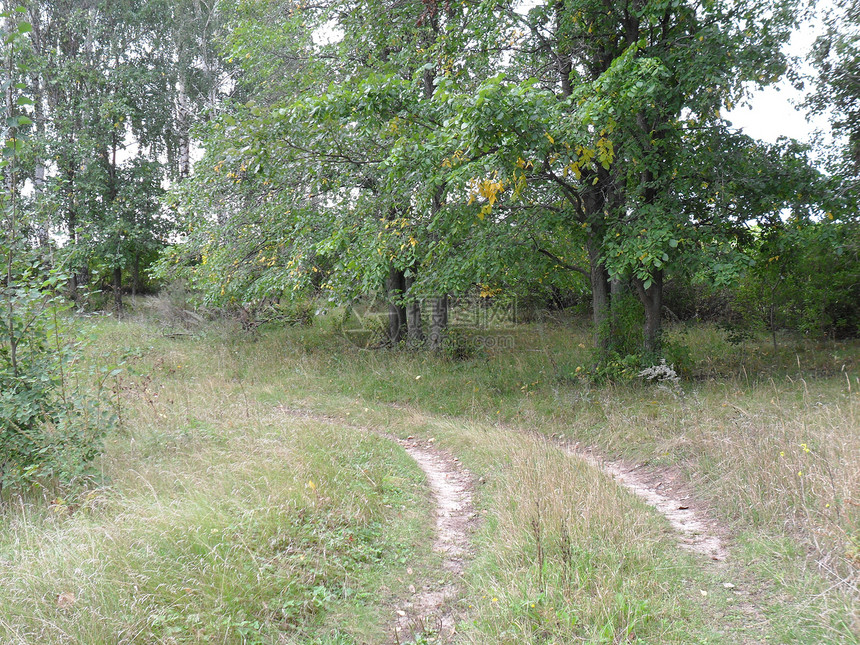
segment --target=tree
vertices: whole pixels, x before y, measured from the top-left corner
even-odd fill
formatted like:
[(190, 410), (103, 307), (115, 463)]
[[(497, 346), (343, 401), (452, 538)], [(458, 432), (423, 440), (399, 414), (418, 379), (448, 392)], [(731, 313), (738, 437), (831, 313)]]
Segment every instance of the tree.
[[(462, 17), (460, 9), (442, 9), (426, 3), (340, 3), (295, 10), (273, 35), (265, 6), (256, 7), (252, 16), (240, 13), (231, 40), (231, 54), (247, 68), (247, 82), (253, 82), (255, 100), (214, 124), (200, 180), (183, 190), (193, 204), (213, 206), (219, 199), (217, 193), (233, 182), (232, 193), (244, 195), (239, 209), (222, 199), (232, 223), (247, 222), (243, 229), (254, 236), (274, 225), (280, 232), (272, 235), (284, 263), (273, 263), (273, 273), (281, 272), (280, 283), (298, 288), (325, 266), (328, 279), (321, 282), (331, 295), (343, 301), (384, 288), (391, 310), (389, 340), (399, 342), (405, 326), (411, 342), (421, 342), (420, 298), (445, 292), (442, 284), (432, 295), (421, 289), (416, 277), (424, 272), (414, 253), (423, 225), (432, 219), (433, 199), (416, 201), (416, 194), (426, 192), (426, 178), (406, 166), (412, 156), (393, 163), (393, 154), (410, 154), (397, 144), (417, 143), (436, 122), (430, 117), (435, 74)], [(238, 259), (229, 250), (221, 249), (239, 269), (221, 272), (196, 265), (197, 272), (231, 279), (238, 271), (263, 278), (265, 271), (247, 266), (248, 252)], [(314, 42), (308, 25), (328, 25), (340, 30), (344, 38), (324, 45)], [(434, 299), (436, 326), (445, 326), (445, 297)], [(219, 281), (220, 295), (234, 297), (236, 292)], [(281, 231), (290, 231), (290, 242), (284, 241)], [(273, 69), (271, 59), (282, 62)], [(271, 210), (281, 211), (269, 220)], [(213, 256), (207, 252), (208, 268)]]
[[(742, 99), (750, 85), (772, 83), (785, 69), (781, 50), (797, 18), (797, 4), (792, 0), (776, 3), (601, 2), (570, 0), (539, 4), (523, 16), (512, 5), (409, 3), (333, 4), (291, 14), (286, 31), (294, 34), (297, 20), (313, 29), (333, 21), (344, 37), (328, 46), (293, 40), (294, 55), (280, 57), (296, 71), (287, 85), (267, 82), (260, 94), (268, 103), (250, 104), (225, 118), (218, 136), (230, 131), (229, 144), (212, 140), (212, 168), (228, 169), (226, 181), (213, 181), (210, 195), (234, 183), (256, 214), (248, 227), (253, 239), (274, 225), (279, 231), (271, 268), (285, 286), (318, 285), (341, 302), (389, 281), (389, 296), (404, 291), (403, 303), (442, 293), (462, 293), (478, 284), (533, 283), (549, 261), (556, 272), (587, 276), (591, 286), (597, 346), (611, 351), (611, 281), (630, 284), (644, 308), (644, 351), (658, 349), (664, 274), (712, 250), (722, 256), (742, 237), (745, 225), (759, 212), (743, 206), (733, 194), (756, 151), (750, 144), (735, 155), (737, 140), (720, 118), (720, 109)], [(233, 50), (246, 56), (253, 74), (274, 72), (249, 40)], [(218, 249), (237, 272), (252, 259)], [(394, 339), (404, 317), (393, 301), (389, 336)], [(712, 260), (710, 268), (737, 276), (737, 264)], [(238, 31), (259, 36), (269, 32), (251, 20)], [(735, 167), (715, 174), (726, 154), (742, 159)]]
[(837, 137), (841, 137), (841, 149), (831, 164), (831, 172), (836, 176), (845, 178), (841, 190), (854, 205), (855, 216), (860, 175), (860, 103), (860, 10), (856, 2), (840, 1), (825, 16), (826, 32), (816, 40), (810, 59), (818, 74), (813, 80), (815, 90), (809, 96), (806, 105), (813, 113), (829, 114), (834, 133)]
[(0, 253), (3, 259), (3, 274), (0, 278), (0, 445), (0, 495), (11, 489), (21, 489), (37, 481), (44, 484), (51, 480), (66, 486), (87, 472), (87, 467), (101, 450), (100, 440), (108, 421), (98, 397), (90, 398), (81, 387), (71, 384), (72, 363), (77, 357), (76, 348), (62, 337), (61, 297), (57, 291), (63, 276), (44, 263), (38, 248), (34, 248), (33, 233), (38, 231), (22, 206), (20, 194), (22, 182), (19, 161), (28, 146), (28, 131), (33, 122), (24, 111), (34, 102), (23, 93), (26, 69), (18, 52), (24, 52), (24, 35), (31, 32), (31, 24), (20, 19), (24, 8), (0, 13), (4, 23), (2, 38), (4, 67), (1, 87), (4, 93), (2, 168), (4, 187), (0, 195)]
[[(600, 3), (586, 1), (539, 4), (522, 20), (529, 32), (529, 51), (539, 51), (545, 63), (531, 68), (551, 70), (557, 75), (541, 77), (541, 83), (567, 104), (568, 122), (575, 121), (577, 128), (545, 123), (551, 147), (533, 155), (534, 179), (556, 184), (572, 226), (582, 228), (588, 253), (595, 329), (610, 328), (609, 278), (631, 282), (644, 308), (646, 321), (644, 333), (646, 351), (655, 350), (658, 344), (664, 274), (694, 245), (683, 245), (677, 231), (706, 228), (708, 236), (716, 230), (685, 207), (694, 195), (706, 201), (699, 177), (719, 164), (726, 132), (719, 109), (741, 100), (748, 82), (763, 84), (776, 78), (785, 66), (780, 50), (795, 22), (797, 6), (791, 2), (764, 5), (757, 2), (724, 4), (712, 1), (697, 7), (682, 2)], [(604, 331), (597, 343), (607, 346), (609, 340)], [(579, 133), (578, 141), (567, 135), (571, 131)]]
[[(158, 211), (163, 182), (169, 177), (177, 179), (189, 174), (190, 128), (201, 117), (202, 106), (213, 104), (223, 77), (210, 43), (218, 24), (214, 9), (199, 2), (185, 4), (155, 0), (85, 3), (74, 0), (45, 1), (29, 5), (28, 14), (34, 26), (30, 69), (35, 101), (34, 114), (38, 136), (31, 173), (37, 189), (36, 208), (54, 218), (43, 217), (43, 228), (58, 228), (69, 237), (63, 254), (72, 269), (72, 294), (93, 269), (106, 274), (113, 285), (116, 307), (121, 307), (123, 272), (130, 269), (132, 292), (140, 288), (143, 272), (140, 264), (151, 261), (155, 250), (165, 243), (169, 224)], [(175, 13), (181, 20), (164, 20)]]

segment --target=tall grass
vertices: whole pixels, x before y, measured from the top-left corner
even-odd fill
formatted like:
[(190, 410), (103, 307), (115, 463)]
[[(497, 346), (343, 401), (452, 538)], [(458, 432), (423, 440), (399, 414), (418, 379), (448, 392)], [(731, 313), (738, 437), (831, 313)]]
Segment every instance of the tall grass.
[(74, 500), (57, 500), (50, 507), (26, 502), (6, 511), (7, 521), (0, 530), (0, 640), (5, 643), (164, 643), (178, 642), (279, 643), (286, 637), (320, 643), (383, 642), (388, 623), (387, 597), (405, 585), (405, 561), (420, 561), (430, 528), (419, 509), (425, 504), (419, 470), (396, 446), (356, 429), (298, 418), (248, 399), (198, 346), (195, 351), (163, 344), (146, 350), (149, 359), (137, 361), (136, 372), (123, 377), (124, 432), (113, 438), (103, 462), (104, 486)]
[[(302, 364), (304, 397), (321, 389), (371, 401), (415, 406), (423, 411), (565, 436), (598, 447), (610, 456), (621, 456), (679, 469), (723, 518), (743, 528), (787, 532), (817, 551), (824, 559), (855, 559), (853, 541), (860, 516), (860, 426), (857, 413), (860, 406), (860, 345), (847, 343), (798, 343), (774, 353), (764, 340), (741, 346), (728, 344), (714, 328), (686, 330), (680, 339), (688, 344), (698, 369), (678, 392), (637, 382), (594, 388), (575, 369), (589, 364), (586, 329), (535, 326), (517, 331), (515, 351), (491, 352), (467, 363), (405, 353), (355, 351), (326, 332), (284, 331), (261, 337), (261, 373), (273, 373), (282, 357), (288, 365)], [(276, 399), (291, 398), (288, 392), (273, 393), (264, 386), (259, 396)]]
[[(319, 401), (317, 392), (341, 392), (345, 403), (326, 400), (327, 409), (342, 413), (356, 400), (411, 407), (431, 415), (465, 419), (472, 423), (559, 435), (594, 446), (609, 456), (621, 456), (678, 472), (734, 536), (737, 572), (741, 576), (756, 570), (768, 585), (755, 584), (759, 603), (769, 597), (779, 608), (772, 627), (792, 640), (796, 624), (814, 623), (822, 641), (848, 639), (858, 632), (858, 526), (860, 522), (860, 427), (858, 423), (860, 348), (856, 343), (810, 342), (801, 338), (774, 351), (764, 338), (732, 346), (712, 327), (674, 331), (689, 348), (697, 368), (676, 392), (636, 382), (595, 387), (578, 376), (590, 362), (585, 328), (535, 325), (517, 330), (515, 351), (487, 352), (467, 362), (403, 353), (356, 351), (338, 341), (335, 334), (316, 331), (275, 331), (254, 341), (264, 345), (260, 370), (269, 374), (275, 353), (264, 348), (279, 344), (281, 356), (295, 356), (310, 379), (303, 385), (301, 398), (305, 403)], [(260, 397), (291, 398), (288, 392), (275, 393), (264, 387)]]
[[(392, 599), (408, 597), (409, 587), (442, 575), (429, 551), (431, 516), (420, 472), (397, 446), (359, 428), (433, 438), (463, 461), (478, 477), (477, 502), (483, 522), (475, 537), (477, 557), (465, 574), (458, 639), (472, 643), (612, 643), (630, 641), (661, 643), (844, 643), (856, 641), (858, 524), (858, 346), (801, 342), (773, 351), (764, 341), (732, 346), (713, 328), (682, 331), (697, 366), (678, 392), (635, 383), (594, 386), (580, 376), (590, 364), (588, 331), (578, 326), (536, 324), (512, 329), (513, 350), (477, 349), (467, 361), (419, 353), (357, 350), (331, 329), (298, 327), (245, 334), (214, 324), (189, 337), (164, 338), (152, 323), (101, 323), (93, 329), (98, 351), (127, 355), (127, 370), (117, 381), (124, 421), (103, 459), (104, 486), (48, 507), (36, 500), (8, 509), (0, 538), (0, 638), (13, 643), (217, 642), (386, 643)], [(568, 457), (534, 431), (584, 442), (610, 456), (620, 456), (676, 471), (728, 527), (732, 558), (717, 566), (678, 549), (667, 525), (656, 513), (591, 466)], [(283, 407), (316, 409), (342, 421), (326, 423), (285, 413)]]

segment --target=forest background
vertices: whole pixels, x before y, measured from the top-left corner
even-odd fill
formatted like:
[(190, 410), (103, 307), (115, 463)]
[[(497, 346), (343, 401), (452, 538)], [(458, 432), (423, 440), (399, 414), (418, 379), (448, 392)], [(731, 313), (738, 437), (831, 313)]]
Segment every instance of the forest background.
[[(382, 642), (395, 600), (407, 594), (413, 557), (440, 578), (446, 575), (432, 557), (420, 474), (376, 426), (405, 440), (418, 436), (463, 460), (481, 484), (474, 491), (483, 518), (458, 611), (470, 642), (624, 642), (856, 642), (858, 560), (857, 338), (860, 333), (860, 15), (856, 3), (746, 0), (350, 1), (61, 0), (10, 4), (2, 11), (4, 101), (0, 256), (0, 632), (11, 642), (116, 642), (118, 633), (147, 642)], [(578, 442), (603, 455), (633, 460), (676, 480), (715, 517), (734, 559), (716, 569), (680, 555), (657, 521), (589, 465), (553, 451), (553, 441)], [(734, 128), (726, 116), (764, 89), (786, 80), (807, 93), (803, 109), (831, 122), (833, 139), (760, 141)], [(810, 52), (789, 52), (790, 35), (814, 17), (824, 26)], [(730, 612), (743, 586), (745, 611)]]

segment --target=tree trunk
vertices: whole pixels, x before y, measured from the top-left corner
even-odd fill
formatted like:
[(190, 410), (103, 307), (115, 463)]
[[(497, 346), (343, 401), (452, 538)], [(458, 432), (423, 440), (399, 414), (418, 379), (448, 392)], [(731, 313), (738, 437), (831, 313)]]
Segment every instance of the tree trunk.
[(610, 280), (610, 320), (611, 334), (615, 336), (618, 332), (619, 318), (619, 309), (622, 297), (629, 292), (629, 279), (614, 278)]
[[(448, 321), (448, 296), (444, 295), (430, 299), (430, 315), (429, 348), (434, 351), (439, 351), (443, 348)], [(424, 95), (425, 99), (431, 99), (435, 91), (435, 85), (436, 69), (426, 68), (422, 76)], [(431, 209), (433, 214), (437, 213), (441, 207), (441, 201), (442, 187), (439, 187), (433, 196)], [(438, 37), (438, 25), (433, 23), (434, 31)]]
[(770, 301), (768, 308), (768, 324), (770, 328), (773, 348), (775, 352), (778, 348), (777, 341), (777, 333), (775, 321), (776, 317), (775, 314), (777, 306), (775, 299), (775, 288), (771, 288)]
[(429, 348), (434, 351), (439, 351), (443, 348), (448, 321), (448, 298), (447, 294), (440, 297), (433, 298), (429, 301), (431, 309), (430, 314), (431, 318), (430, 323)]
[(610, 280), (610, 291), (612, 300), (616, 300), (621, 298), (623, 294), (627, 293), (628, 289), (627, 281), (619, 278), (615, 278)]
[(190, 176), (191, 169), (190, 152), (190, 133), (192, 118), (192, 111), (190, 99), (187, 92), (184, 75), (180, 75), (177, 85), (178, 92), (177, 111), (178, 149), (177, 172), (178, 178), (181, 180)]
[(609, 310), (609, 280), (608, 273), (600, 256), (600, 251), (597, 240), (588, 240), (588, 250), (592, 296), (593, 321), (594, 329), (594, 345), (598, 350), (605, 351), (610, 347)]
[(113, 288), (115, 307), (117, 314), (121, 314), (122, 308), (122, 267), (115, 267), (113, 271)]
[[(425, 340), (422, 327), (421, 314), (421, 305), (419, 301), (414, 300), (406, 304), (407, 330), (407, 348), (412, 350), (417, 349), (423, 346)], [(407, 294), (410, 292), (415, 277), (405, 277), (405, 290)]]
[(644, 335), (644, 349), (647, 354), (659, 351), (660, 347), (661, 320), (663, 293), (663, 271), (657, 271), (652, 277), (651, 285), (646, 289), (642, 280), (634, 278), (637, 294), (644, 307), (645, 312)]
[(556, 68), (559, 75), (561, 86), (561, 98), (566, 99), (571, 96), (573, 89), (570, 78), (572, 71), (572, 58), (569, 51), (569, 47), (561, 45), (563, 36), (562, 33), (564, 21), (565, 4), (562, 0), (555, 3), (556, 21), (556, 27), (559, 32), (557, 35), (559, 45), (558, 49), (555, 53), (556, 63)]
[(393, 345), (399, 344), (403, 338), (403, 333), (407, 325), (406, 312), (406, 308), (399, 302), (402, 298), (405, 291), (405, 281), (403, 271), (391, 266), (389, 270), (389, 274), (386, 284), (386, 288), (388, 296), (388, 340)]
[(613, 176), (602, 167), (582, 178), (588, 186), (582, 193), (581, 201), (584, 218), (583, 224), (587, 224), (588, 229), (586, 245), (589, 262), (589, 275), (592, 292), (592, 300), (594, 331), (594, 346), (600, 352), (606, 352), (612, 345), (610, 322), (610, 293), (609, 274), (602, 256), (602, 252), (607, 223), (608, 211), (616, 209), (619, 205), (618, 191)]
[[(646, 289), (643, 281), (634, 278), (634, 282), (638, 296), (644, 307), (645, 312), (644, 335), (644, 349), (647, 354), (659, 351), (660, 347), (660, 338), (663, 292), (663, 270), (652, 273), (651, 284)], [(640, 174), (640, 181), (644, 204), (652, 205), (657, 201), (658, 192), (655, 184), (658, 178), (654, 171), (646, 167)], [(641, 111), (637, 116), (637, 123), (648, 143), (646, 149), (653, 148), (656, 141), (663, 138), (664, 134), (660, 122), (649, 122)]]
[[(34, 126), (38, 139), (45, 139), (45, 119), (41, 78), (39, 74), (35, 74), (31, 80), (31, 84), (34, 102)], [(36, 203), (38, 203), (44, 190), (46, 169), (44, 160), (39, 154), (35, 160), (33, 184), (36, 195)], [(36, 235), (40, 248), (47, 252), (49, 248), (49, 224), (43, 220), (36, 223)], [(40, 27), (37, 20), (33, 25), (33, 43), (35, 51), (40, 51)]]
[[(37, 203), (44, 191), (45, 177), (45, 167), (42, 160), (37, 160), (34, 170), (33, 184), (35, 192), (37, 196)], [(40, 249), (48, 250), (50, 241), (49, 234), (49, 225), (43, 220), (36, 222), (36, 235)]]
[[(69, 298), (77, 304), (79, 300), (79, 287), (82, 283), (77, 267), (73, 266), (69, 281)], [(67, 225), (69, 237), (69, 243), (73, 248), (77, 243), (77, 221), (76, 213), (70, 208), (67, 214)]]
[(137, 293), (141, 288), (140, 279), (140, 258), (138, 253), (135, 253), (133, 259), (131, 268), (132, 272), (131, 281), (132, 297), (133, 301), (135, 300)]

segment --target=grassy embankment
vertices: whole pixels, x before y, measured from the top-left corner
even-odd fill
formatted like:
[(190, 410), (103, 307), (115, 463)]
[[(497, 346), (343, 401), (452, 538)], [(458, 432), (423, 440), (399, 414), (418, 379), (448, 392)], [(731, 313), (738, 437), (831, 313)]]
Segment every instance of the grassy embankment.
[[(6, 510), (0, 537), (0, 641), (12, 643), (222, 642), (231, 643), (382, 643), (390, 632), (393, 602), (426, 579), (445, 577), (428, 547), (433, 523), (420, 472), (398, 446), (363, 429), (434, 438), (482, 479), (475, 496), (484, 521), (474, 537), (477, 556), (465, 575), (458, 639), (474, 643), (738, 643), (855, 643), (858, 603), (856, 596), (860, 467), (858, 345), (793, 345), (777, 352), (758, 342), (732, 348), (707, 329), (686, 336), (700, 371), (676, 393), (649, 386), (591, 387), (576, 378), (576, 367), (587, 363), (586, 330), (535, 325), (515, 331), (515, 347), (458, 363), (426, 355), (359, 351), (326, 329), (262, 330), (252, 337), (212, 326), (194, 338), (165, 339), (154, 324), (106, 322), (94, 329), (98, 349), (120, 355), (136, 348), (120, 381), (123, 423), (101, 463), (106, 485), (80, 498), (49, 506), (35, 499)], [(565, 456), (554, 445), (522, 430), (567, 436), (617, 455), (678, 469), (729, 531), (732, 558), (719, 565), (679, 549), (661, 517), (591, 466)], [(311, 408), (343, 420), (324, 423), (285, 412), (284, 408)]]

